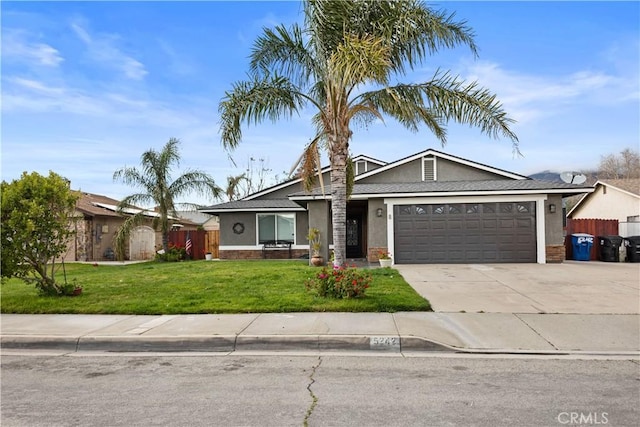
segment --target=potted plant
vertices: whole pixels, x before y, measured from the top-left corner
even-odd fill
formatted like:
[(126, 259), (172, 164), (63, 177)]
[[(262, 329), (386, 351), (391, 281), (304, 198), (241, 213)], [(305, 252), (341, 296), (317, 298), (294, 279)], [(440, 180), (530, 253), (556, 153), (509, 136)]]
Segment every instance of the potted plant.
[(320, 251), (321, 251), (320, 231), (316, 228), (310, 228), (307, 238), (310, 243), (311, 253), (311, 264), (315, 266), (320, 266), (324, 264), (324, 261)]
[(212, 260), (212, 253), (210, 252), (206, 252), (205, 255), (205, 259), (208, 260)]
[(392, 261), (392, 257), (390, 253), (385, 250), (386, 251), (380, 251), (378, 256), (380, 265), (382, 267), (391, 267)]

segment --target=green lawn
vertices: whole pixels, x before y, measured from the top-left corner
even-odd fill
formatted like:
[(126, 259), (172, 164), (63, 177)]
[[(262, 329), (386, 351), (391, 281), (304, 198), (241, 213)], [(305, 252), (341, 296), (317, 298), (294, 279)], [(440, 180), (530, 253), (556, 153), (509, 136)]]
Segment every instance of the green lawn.
[[(275, 312), (369, 312), (430, 311), (430, 303), (416, 293), (394, 269), (370, 269), (374, 281), (364, 298), (339, 300), (314, 297), (305, 291), (304, 281), (319, 271), (301, 261), (194, 261), (174, 263), (148, 263), (125, 265), (110, 265), (66, 264), (67, 281), (75, 279), (83, 288), (83, 294), (75, 297), (40, 297), (35, 288), (13, 278), (1, 286), (1, 313), (151, 314), (240, 313)], [(56, 279), (63, 280), (62, 270)]]

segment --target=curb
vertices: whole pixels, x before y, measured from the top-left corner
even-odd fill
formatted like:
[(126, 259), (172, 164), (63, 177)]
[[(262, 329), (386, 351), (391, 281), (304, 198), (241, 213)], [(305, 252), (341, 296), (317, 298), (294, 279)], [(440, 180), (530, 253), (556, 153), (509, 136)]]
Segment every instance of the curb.
[(403, 351), (453, 352), (462, 352), (466, 350), (448, 346), (417, 337), (344, 335), (238, 335), (162, 337), (102, 336), (62, 337), (27, 335), (0, 336), (0, 344), (3, 349), (38, 350), (55, 350), (69, 352), (223, 352), (246, 351), (367, 351), (399, 353)]

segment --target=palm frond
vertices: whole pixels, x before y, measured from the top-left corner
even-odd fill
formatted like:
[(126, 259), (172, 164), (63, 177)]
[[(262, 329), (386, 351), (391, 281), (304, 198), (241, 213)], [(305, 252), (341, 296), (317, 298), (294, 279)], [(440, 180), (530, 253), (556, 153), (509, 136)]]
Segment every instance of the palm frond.
[(304, 87), (314, 80), (313, 76), (316, 65), (309, 45), (304, 40), (301, 28), (294, 24), (288, 29), (282, 25), (277, 26), (273, 29), (264, 28), (263, 35), (258, 37), (254, 43), (250, 57), (250, 69), (252, 73), (265, 75), (272, 72), (276, 72), (287, 77), (298, 87)]
[(299, 89), (285, 77), (267, 75), (266, 77), (249, 81), (243, 81), (235, 83), (232, 90), (226, 93), (219, 106), (219, 112), (221, 116), (220, 132), (223, 145), (229, 149), (234, 149), (239, 143), (241, 139), (241, 122), (257, 124), (266, 118), (274, 122), (285, 116), (290, 116), (299, 111), (305, 101), (310, 99), (297, 90)]

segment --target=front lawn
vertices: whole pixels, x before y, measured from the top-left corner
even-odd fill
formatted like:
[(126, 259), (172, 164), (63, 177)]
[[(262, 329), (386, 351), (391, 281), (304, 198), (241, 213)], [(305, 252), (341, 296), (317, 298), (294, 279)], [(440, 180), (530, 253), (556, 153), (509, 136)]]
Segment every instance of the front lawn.
[[(66, 264), (67, 281), (75, 280), (84, 290), (79, 297), (40, 297), (35, 288), (13, 278), (1, 286), (1, 313), (14, 313), (139, 314), (251, 313), (266, 312), (369, 312), (430, 311), (430, 303), (416, 293), (394, 269), (372, 269), (373, 282), (364, 298), (339, 300), (315, 297), (305, 291), (304, 281), (320, 271), (301, 261), (194, 261), (174, 263), (148, 263), (125, 265), (112, 265)], [(58, 271), (57, 280), (63, 280), (62, 271)]]

